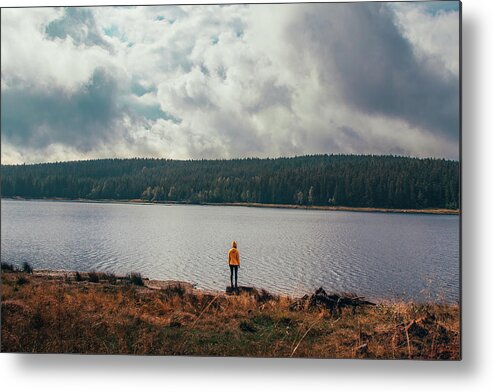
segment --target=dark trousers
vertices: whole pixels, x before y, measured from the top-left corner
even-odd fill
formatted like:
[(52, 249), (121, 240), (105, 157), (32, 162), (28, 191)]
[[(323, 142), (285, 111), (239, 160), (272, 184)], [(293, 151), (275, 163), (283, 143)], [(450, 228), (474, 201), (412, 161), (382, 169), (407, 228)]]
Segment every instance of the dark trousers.
[[(238, 288), (237, 282), (238, 280), (238, 266), (236, 265), (230, 265), (230, 273), (231, 271), (230, 277), (231, 281), (231, 285), (232, 289), (234, 287)], [(233, 286), (233, 273), (234, 271), (235, 279), (235, 286)]]

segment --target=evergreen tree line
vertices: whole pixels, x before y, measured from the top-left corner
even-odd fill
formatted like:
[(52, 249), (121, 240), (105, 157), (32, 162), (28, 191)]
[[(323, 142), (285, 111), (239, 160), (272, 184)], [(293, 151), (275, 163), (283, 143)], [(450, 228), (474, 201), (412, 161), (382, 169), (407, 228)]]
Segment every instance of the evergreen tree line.
[(312, 155), (289, 158), (263, 159), (252, 158), (227, 160), (190, 160), (186, 161), (159, 159), (109, 159), (25, 165), (1, 165), (1, 193), (3, 197), (48, 198), (53, 197), (95, 199), (144, 199), (152, 201), (176, 201), (194, 203), (238, 202), (335, 206), (397, 208), (459, 208), (459, 163), (455, 161), (428, 158), (424, 159), (390, 156), (354, 155)]

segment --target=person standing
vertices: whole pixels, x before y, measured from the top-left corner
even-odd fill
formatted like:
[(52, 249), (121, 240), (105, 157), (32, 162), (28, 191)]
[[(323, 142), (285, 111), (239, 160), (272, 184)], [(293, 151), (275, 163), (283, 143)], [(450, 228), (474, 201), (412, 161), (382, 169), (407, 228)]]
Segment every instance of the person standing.
[[(230, 267), (230, 273), (231, 287), (232, 291), (234, 288), (238, 293), (238, 271), (240, 264), (240, 253), (237, 248), (237, 244), (235, 240), (232, 243), (232, 248), (229, 250), (228, 255), (228, 263)], [(233, 272), (234, 274), (235, 280), (235, 284), (233, 287)]]

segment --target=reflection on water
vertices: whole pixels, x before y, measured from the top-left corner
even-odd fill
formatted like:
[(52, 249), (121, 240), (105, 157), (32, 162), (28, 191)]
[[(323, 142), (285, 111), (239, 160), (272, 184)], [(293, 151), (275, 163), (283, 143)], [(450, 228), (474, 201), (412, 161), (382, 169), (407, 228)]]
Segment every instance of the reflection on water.
[(348, 291), (376, 299), (402, 299), (459, 301), (459, 217), (446, 215), (396, 214), (211, 206), (175, 205), (145, 205), (1, 200), (1, 261), (18, 264), (27, 261), (37, 268), (107, 271), (122, 274), (135, 271), (152, 278), (190, 281), (203, 288), (222, 289), (228, 284), (227, 252), (232, 240), (236, 240), (242, 257), (239, 279), (240, 284), (262, 287), (273, 292), (294, 295), (304, 294), (322, 286), (328, 291)]

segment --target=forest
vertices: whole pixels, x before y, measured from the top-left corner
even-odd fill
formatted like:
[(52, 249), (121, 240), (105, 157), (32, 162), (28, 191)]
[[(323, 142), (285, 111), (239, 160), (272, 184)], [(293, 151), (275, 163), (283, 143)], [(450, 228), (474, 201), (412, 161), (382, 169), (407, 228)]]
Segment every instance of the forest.
[(429, 208), (441, 208), (456, 209), (460, 207), (460, 162), (444, 159), (365, 155), (311, 155), (283, 158), (251, 158), (224, 160), (176, 160), (143, 158), (121, 159), (109, 159), (1, 166), (1, 197), (90, 199), (97, 200), (103, 199), (169, 201), (199, 204), (204, 203), (235, 203), (294, 204), (301, 205), (420, 209)]

